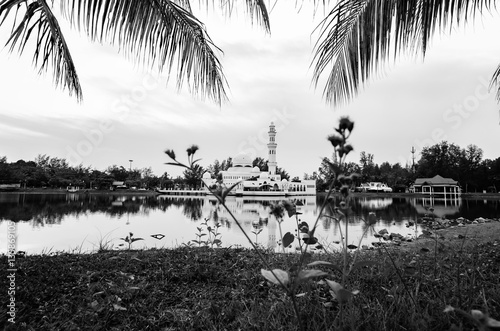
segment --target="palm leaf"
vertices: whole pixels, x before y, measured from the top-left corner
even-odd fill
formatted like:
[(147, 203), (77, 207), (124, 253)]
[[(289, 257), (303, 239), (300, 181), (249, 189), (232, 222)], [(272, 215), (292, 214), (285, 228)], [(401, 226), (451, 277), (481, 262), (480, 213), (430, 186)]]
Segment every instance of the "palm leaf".
[(5, 0), (0, 2), (0, 24), (4, 23), (11, 10), (15, 8), (15, 13), (16, 19), (20, 13), (19, 9), (24, 6), (25, 10), (24, 15), (18, 24), (14, 23), (12, 33), (7, 43), (12, 51), (17, 47), (20, 54), (24, 51), (26, 45), (32, 36), (36, 38), (35, 51), (33, 57), (34, 64), (39, 69), (39, 73), (46, 71), (50, 65), (52, 66), (54, 82), (56, 86), (62, 85), (63, 89), (67, 88), (70, 95), (75, 94), (78, 100), (82, 100), (82, 91), (73, 61), (67, 45), (60, 28), (59, 24), (45, 0), (38, 0), (34, 2), (29, 2), (25, 0)]
[[(165, 0), (66, 0), (61, 2), (62, 11), (70, 21), (88, 34), (92, 40), (100, 42), (106, 41), (119, 46), (129, 55), (148, 66), (157, 68), (161, 73), (165, 68), (169, 76), (172, 72), (176, 71), (176, 82), (179, 89), (186, 83), (190, 92), (211, 98), (219, 104), (227, 99), (225, 89), (227, 83), (222, 71), (222, 67), (215, 53), (220, 50), (214, 45), (201, 22), (192, 15), (190, 1), (184, 0), (173, 1)], [(246, 4), (251, 16), (268, 27), (269, 23), (266, 9), (262, 1), (248, 0)], [(221, 6), (231, 6), (231, 1), (221, 1)]]
[[(176, 80), (178, 89), (186, 84), (191, 92), (213, 99), (219, 104), (227, 99), (225, 89), (227, 83), (222, 71), (222, 67), (215, 53), (220, 50), (213, 44), (203, 25), (192, 13), (190, 0), (60, 0), (61, 9), (65, 16), (73, 25), (86, 32), (92, 41), (107, 42), (118, 46), (128, 55), (152, 68), (156, 66), (160, 72), (166, 69), (169, 77), (172, 72), (176, 72)], [(14, 27), (12, 35), (8, 42), (12, 49), (17, 45), (21, 54), (34, 28), (38, 30), (34, 59), (41, 71), (46, 70), (50, 62), (54, 67), (54, 78), (56, 85), (61, 84), (81, 100), (82, 92), (70, 54), (56, 20), (45, 0), (0, 0), (0, 26), (13, 9), (16, 21), (22, 14), (18, 11), (23, 5), (26, 12), (19, 24)], [(262, 24), (269, 32), (269, 17), (263, 0), (246, 0), (246, 8), (252, 20)], [(233, 2), (220, 0), (220, 7), (230, 14), (233, 7)], [(209, 6), (208, 0), (204, 5)]]
[[(225, 89), (226, 81), (219, 61), (214, 53), (213, 48), (218, 50), (213, 44), (201, 23), (192, 14), (189, 7), (185, 9), (173, 1), (163, 0), (66, 0), (61, 2), (61, 10), (74, 26), (84, 30), (93, 41), (106, 42), (119, 46), (126, 54), (130, 55), (140, 62), (151, 67), (156, 66), (159, 71), (163, 71), (166, 65), (169, 76), (175, 67), (177, 71), (177, 85), (180, 89), (187, 80), (190, 91), (213, 99), (219, 103), (226, 99)], [(186, 6), (187, 1), (180, 3)]]
[[(261, 25), (265, 28), (266, 32), (270, 32), (270, 21), (266, 6), (264, 0), (246, 0), (246, 10), (252, 21), (252, 22), (256, 22)], [(241, 1), (236, 1), (220, 0), (219, 5), (221, 9), (227, 16), (231, 16), (236, 6), (241, 6)], [(207, 5), (210, 3), (206, 0)], [(212, 1), (213, 5), (216, 1)], [(199, 1), (200, 3), (203, 1)]]
[[(494, 86), (500, 86), (500, 64), (495, 71), (492, 77), (490, 87), (491, 88)], [(496, 97), (498, 102), (500, 102), (500, 87), (497, 91)]]
[[(353, 98), (361, 87), (379, 67), (382, 61), (388, 60), (392, 53), (396, 57), (408, 51), (412, 54), (425, 56), (429, 42), (436, 30), (443, 31), (449, 26), (464, 24), (485, 10), (489, 12), (494, 4), (493, 0), (437, 0), (433, 1), (423, 0), (340, 0), (334, 8), (317, 28), (320, 32), (318, 41), (315, 46), (315, 55), (313, 60), (314, 70), (314, 81), (317, 85), (324, 72), (329, 70), (324, 90), (324, 95), (328, 101), (337, 104), (343, 103)], [(497, 69), (494, 79), (496, 81), (500, 74)]]

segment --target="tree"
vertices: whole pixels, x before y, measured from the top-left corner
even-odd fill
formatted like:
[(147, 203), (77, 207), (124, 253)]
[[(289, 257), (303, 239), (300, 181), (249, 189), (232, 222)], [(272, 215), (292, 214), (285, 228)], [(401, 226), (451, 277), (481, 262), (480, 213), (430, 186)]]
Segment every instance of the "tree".
[(486, 160), (484, 161), (485, 167), (485, 171), (487, 174), (487, 182), (489, 183), (488, 187), (491, 191), (496, 192), (500, 192), (500, 157), (494, 160)]
[(304, 173), (303, 179), (306, 180), (317, 180), (319, 177), (317, 172), (315, 171), (311, 174), (313, 175), (310, 175), (306, 173)]
[(114, 178), (114, 180), (119, 181), (126, 181), (129, 175), (129, 171), (128, 171), (122, 166), (118, 167), (117, 165), (114, 165), (107, 168), (106, 172)]
[(329, 158), (325, 157), (324, 157), (318, 169), (318, 174), (319, 180), (316, 181), (317, 190), (319, 191), (323, 191), (327, 189), (335, 179), (336, 178), (336, 174), (334, 170), (334, 165), (335, 165)]
[(163, 175), (159, 177), (159, 187), (162, 188), (172, 189), (174, 186), (174, 182), (170, 177), (170, 175), (166, 172), (165, 171)]
[(290, 178), (290, 176), (286, 170), (280, 167), (277, 167), (276, 170), (276, 174), (281, 176), (281, 179), (284, 179), (289, 180)]
[(380, 172), (380, 176), (378, 179), (378, 181), (384, 182), (388, 184), (388, 186), (393, 186), (394, 182), (394, 179), (392, 175), (392, 167), (389, 162), (383, 162), (379, 167)]
[(221, 169), (224, 171), (226, 171), (231, 167), (233, 166), (232, 158), (230, 157), (226, 158), (228, 159), (222, 161), (221, 165)]
[(481, 163), (483, 155), (483, 150), (477, 146), (472, 144), (470, 144), (465, 148), (464, 153), (464, 157), (466, 169), (466, 171), (473, 171), (477, 170), (477, 169)]
[[(320, 34), (320, 40), (316, 43), (314, 79), (317, 84), (326, 68), (330, 70), (327, 82), (324, 91), (327, 100), (337, 104), (348, 101), (354, 97), (359, 89), (380, 66), (380, 62), (404, 54), (403, 50), (407, 49), (424, 57), (430, 41), (435, 31), (443, 32), (448, 27), (464, 25), (475, 17), (490, 12), (495, 6), (495, 0), (466, 0), (460, 1), (438, 0), (433, 1), (421, 0), (367, 0), (361, 1), (339, 0), (325, 19)], [(500, 65), (494, 73), (491, 82), (498, 86), (500, 78)], [(500, 88), (496, 94), (500, 101)]]
[(158, 185), (159, 181), (160, 180), (156, 177), (154, 175), (151, 167), (146, 167), (148, 168), (143, 168), (140, 170), (141, 186), (141, 187), (145, 188), (154, 187)]
[(359, 176), (361, 173), (361, 168), (357, 163), (353, 162), (348, 162), (344, 164), (344, 175), (358, 174)]
[(222, 183), (222, 171), (227, 171), (231, 166), (232, 168), (232, 158), (229, 157), (221, 162), (220, 161), (216, 159), (213, 164), (212, 164), (207, 167), (207, 171), (212, 175), (210, 176), (218, 181), (216, 182)]
[(0, 160), (0, 182), (9, 182), (12, 178), (13, 175), (12, 172), (11, 168), (7, 162), (7, 158), (5, 157), (1, 157)]
[(183, 172), (185, 184), (189, 187), (192, 188), (198, 188), (202, 185), (201, 181), (205, 172), (204, 168), (198, 164), (194, 164), (190, 169), (187, 169)]
[(375, 175), (375, 164), (373, 160), (375, 155), (361, 151), (360, 156), (361, 179), (362, 182), (367, 182), (372, 180), (374, 175)]
[(421, 158), (418, 162), (417, 167), (417, 177), (432, 177), (436, 175), (440, 175), (444, 177), (449, 177), (459, 181), (462, 179), (460, 169), (460, 165), (464, 156), (463, 151), (460, 147), (452, 143), (448, 143), (446, 140), (429, 147), (424, 147), (421, 152)]
[(268, 160), (266, 160), (261, 157), (257, 157), (253, 160), (252, 165), (253, 167), (257, 166), (260, 170), (260, 171), (267, 172), (268, 170)]
[(92, 188), (103, 189), (108, 189), (112, 184), (114, 180), (114, 179), (111, 175), (101, 171), (95, 169), (90, 171), (89, 178), (89, 186), (92, 190)]
[(212, 178), (219, 179), (219, 177), (222, 178), (221, 171), (221, 166), (220, 162), (216, 159), (213, 164), (209, 165), (207, 168), (207, 172), (209, 172), (210, 173)]

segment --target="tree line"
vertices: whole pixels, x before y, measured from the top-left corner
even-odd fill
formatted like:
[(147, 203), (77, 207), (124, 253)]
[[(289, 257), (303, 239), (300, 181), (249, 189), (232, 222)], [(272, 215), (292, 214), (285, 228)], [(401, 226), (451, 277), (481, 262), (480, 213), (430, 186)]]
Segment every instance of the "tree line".
[[(192, 169), (186, 169), (181, 176), (174, 177), (166, 172), (159, 176), (155, 175), (150, 167), (139, 169), (126, 168), (122, 166), (113, 165), (103, 170), (98, 170), (90, 167), (86, 167), (81, 164), (77, 166), (70, 166), (66, 159), (40, 154), (32, 161), (19, 160), (15, 162), (8, 162), (6, 156), (0, 157), (0, 184), (20, 183), (22, 187), (31, 188), (65, 188), (69, 186), (77, 186), (87, 189), (109, 189), (115, 181), (123, 182), (128, 188), (144, 188), (151, 189), (157, 187), (171, 189), (177, 188), (182, 189), (199, 189), (202, 185), (201, 180), (206, 172), (210, 173), (212, 177), (222, 183), (222, 172), (233, 166), (232, 157), (222, 161), (216, 160), (206, 168), (196, 163)], [(267, 171), (267, 161), (262, 158), (258, 157), (253, 160), (253, 166), (257, 166), (263, 171)], [(278, 167), (276, 172), (284, 178), (289, 179), (288, 173), (283, 169)]]
[[(130, 188), (189, 188), (196, 189), (202, 186), (201, 180), (207, 171), (211, 177), (222, 183), (222, 172), (233, 166), (231, 157), (221, 161), (217, 160), (205, 167), (195, 163), (193, 169), (186, 169), (181, 176), (173, 177), (166, 172), (160, 176), (155, 175), (151, 168), (133, 169), (115, 165), (110, 166), (103, 171), (80, 165), (71, 167), (65, 159), (43, 155), (36, 156), (34, 161), (20, 160), (8, 163), (7, 157), (0, 157), (0, 183), (21, 183), (23, 187), (36, 188), (44, 187), (53, 188), (64, 188), (70, 185), (80, 186), (81, 188), (108, 189), (114, 181), (120, 181)], [(464, 149), (446, 140), (432, 146), (423, 148), (420, 154), (420, 159), (414, 164), (402, 165), (398, 163), (392, 164), (384, 162), (379, 165), (374, 162), (374, 155), (365, 151), (361, 152), (359, 162), (349, 162), (342, 165), (342, 173), (346, 175), (357, 174), (352, 184), (357, 185), (366, 182), (385, 182), (396, 191), (404, 192), (417, 178), (429, 178), (437, 175), (457, 180), (462, 188), (463, 192), (497, 192), (500, 188), (500, 157), (493, 160), (483, 158), (483, 150), (475, 145), (469, 145)], [(323, 158), (318, 170), (310, 174), (304, 174), (303, 179), (316, 181), (317, 191), (323, 191), (327, 189), (336, 176), (333, 165), (338, 163), (334, 156)], [(262, 171), (268, 171), (267, 160), (257, 156), (252, 163), (253, 167), (257, 166)], [(298, 181), (298, 177), (290, 178), (288, 172), (278, 166), (277, 173), (287, 180)]]
[[(400, 163), (391, 164), (385, 161), (379, 165), (374, 162), (374, 155), (363, 151), (360, 155), (359, 163), (351, 162), (342, 165), (342, 171), (345, 175), (358, 174), (352, 185), (357, 185), (367, 182), (385, 182), (396, 191), (403, 192), (418, 178), (431, 178), (437, 175), (447, 178), (451, 178), (459, 182), (463, 192), (498, 192), (500, 188), (500, 157), (493, 160), (483, 158), (483, 150), (475, 145), (469, 145), (464, 149), (453, 143), (444, 141), (428, 147), (424, 147), (420, 153), (420, 159), (414, 164), (407, 164), (403, 167)], [(335, 157), (330, 158), (324, 157), (318, 170), (310, 175), (305, 173), (304, 178), (316, 180), (318, 191), (326, 190), (335, 178), (335, 174), (332, 165), (337, 163)]]

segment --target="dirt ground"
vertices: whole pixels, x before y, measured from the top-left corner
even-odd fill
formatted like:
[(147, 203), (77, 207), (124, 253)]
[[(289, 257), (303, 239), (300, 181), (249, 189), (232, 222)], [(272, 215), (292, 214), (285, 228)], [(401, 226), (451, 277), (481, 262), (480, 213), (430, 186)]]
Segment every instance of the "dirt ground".
[(458, 226), (432, 231), (433, 235), (431, 235), (427, 238), (420, 237), (415, 241), (402, 243), (400, 248), (408, 250), (426, 248), (431, 249), (436, 246), (436, 235), (439, 247), (459, 248), (463, 245), (465, 247), (482, 243), (492, 242), (495, 246), (495, 243), (500, 249), (500, 221), (491, 221), (491, 222), (476, 224), (469, 224), (459, 228)]

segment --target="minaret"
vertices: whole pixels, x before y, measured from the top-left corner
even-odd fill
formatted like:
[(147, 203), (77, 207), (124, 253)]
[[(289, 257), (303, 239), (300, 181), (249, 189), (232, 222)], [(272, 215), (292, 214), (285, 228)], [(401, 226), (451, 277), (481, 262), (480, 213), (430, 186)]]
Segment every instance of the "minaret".
[(269, 143), (267, 144), (268, 148), (268, 166), (269, 174), (271, 175), (275, 175), (276, 173), (277, 162), (276, 161), (276, 149), (277, 145), (275, 140), (276, 132), (275, 127), (273, 122), (271, 122), (269, 129)]

